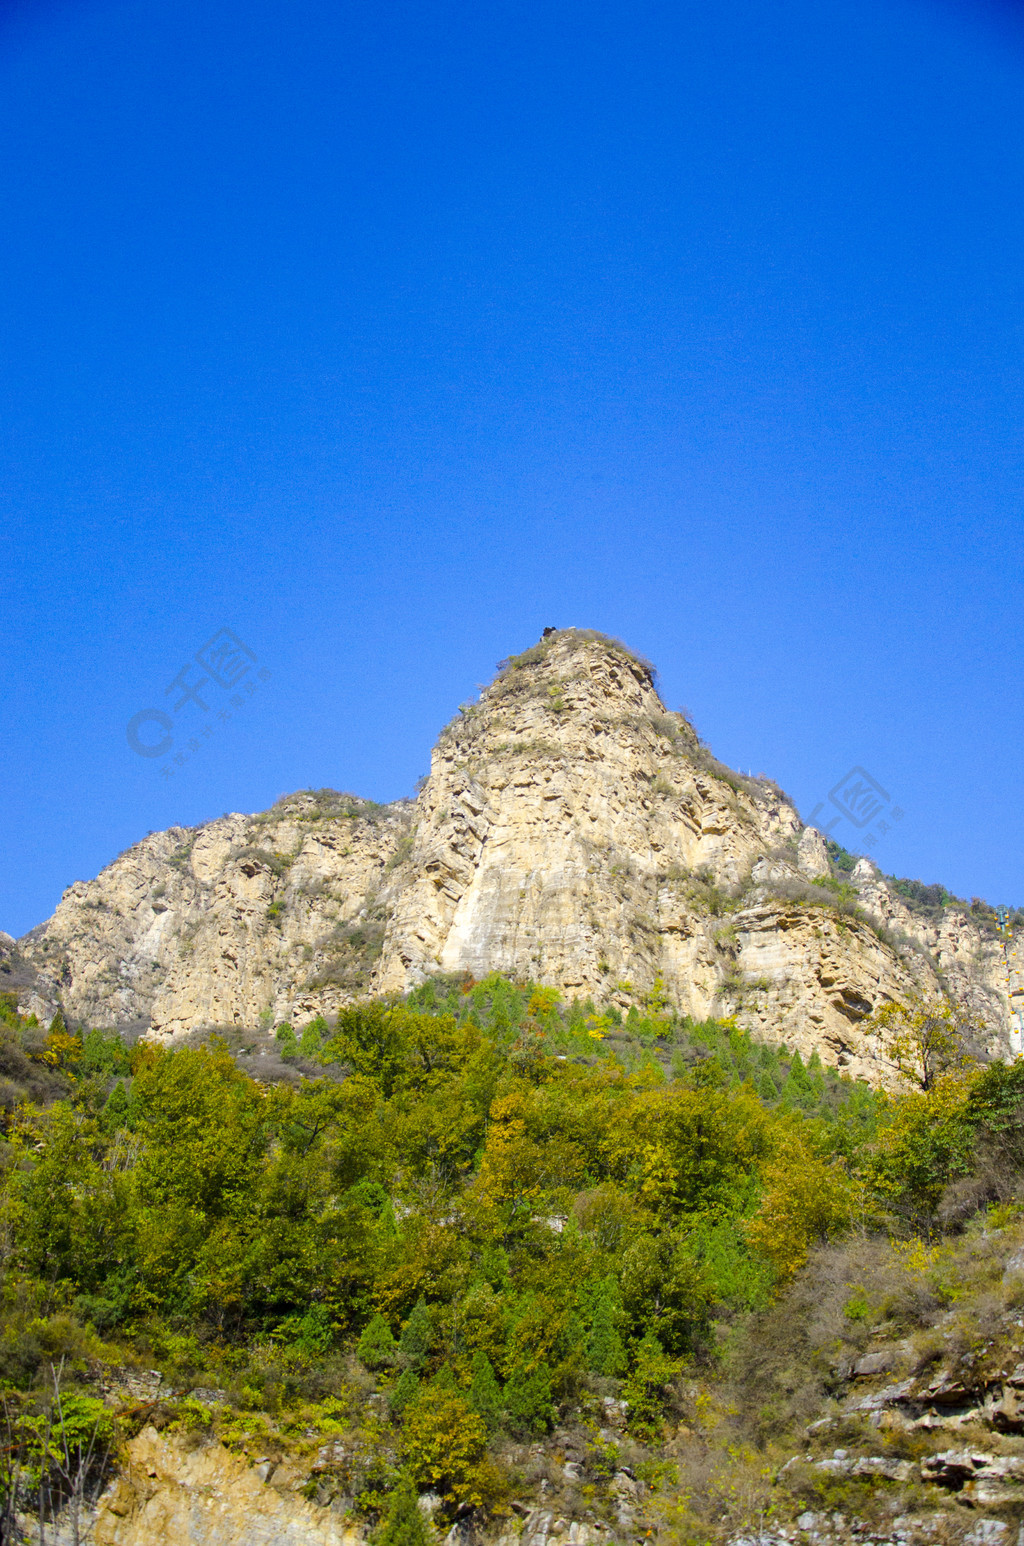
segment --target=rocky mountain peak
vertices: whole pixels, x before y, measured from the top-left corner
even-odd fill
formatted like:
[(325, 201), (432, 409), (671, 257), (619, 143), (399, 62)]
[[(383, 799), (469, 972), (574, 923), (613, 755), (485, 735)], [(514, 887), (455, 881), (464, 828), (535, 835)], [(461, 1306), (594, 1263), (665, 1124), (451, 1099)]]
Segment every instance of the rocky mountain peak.
[(506, 754), (513, 748), (525, 750), (540, 744), (554, 756), (577, 756), (595, 736), (602, 754), (618, 755), (615, 748), (633, 744), (637, 733), (660, 732), (673, 741), (680, 737), (695, 747), (696, 735), (682, 715), (668, 715), (654, 685), (654, 668), (616, 642), (590, 632), (570, 630), (554, 635), (520, 655), (501, 662), (495, 679), (482, 691), (477, 702), (465, 704), (440, 737), (434, 757), (445, 763), (454, 747), (471, 759)]
[(682, 713), (669, 712), (657, 693), (653, 668), (620, 643), (589, 630), (564, 629), (500, 664), (496, 678), (441, 731), (419, 799), (382, 806), (331, 790), (301, 790), (260, 815), (230, 815), (199, 828), (152, 834), (109, 865), (94, 881), (70, 886), (51, 919), (19, 943), (18, 991), (26, 1009), (107, 1024), (138, 1023), (165, 1037), (210, 1025), (270, 1027), (285, 1019), (297, 1026), (365, 992), (403, 991), (433, 973), (505, 974), (626, 1011), (632, 1003), (664, 1004), (699, 1019), (730, 1014), (754, 1033), (870, 1074), (875, 1053), (860, 1027), (879, 1003), (948, 987), (989, 1024), (992, 1048), (1011, 1047), (1007, 968), (999, 942), (962, 909), (915, 914), (868, 861), (843, 876), (834, 875), (824, 842), (771, 781), (740, 776), (717, 761)]
[(562, 698), (567, 708), (585, 712), (596, 701), (621, 699), (624, 712), (664, 711), (655, 687), (656, 668), (617, 640), (593, 631), (573, 628), (552, 633), (530, 649), (499, 663), (497, 675), (481, 696), (489, 701), (507, 699), (526, 692), (544, 691), (551, 699)]

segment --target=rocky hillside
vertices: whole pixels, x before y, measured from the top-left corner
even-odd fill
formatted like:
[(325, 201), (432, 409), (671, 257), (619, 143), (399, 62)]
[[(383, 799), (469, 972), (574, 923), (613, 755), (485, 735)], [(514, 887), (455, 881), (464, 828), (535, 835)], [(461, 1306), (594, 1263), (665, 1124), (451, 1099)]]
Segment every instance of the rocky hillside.
[[(678, 1546), (1014, 1546), (1024, 1529), (1024, 1231), (1017, 1206), (976, 1216), (962, 1233), (925, 1245), (862, 1238), (817, 1250), (789, 1293), (740, 1332), (723, 1364), (676, 1378), (667, 1422), (655, 1441), (638, 1439), (628, 1425), (629, 1404), (613, 1395), (593, 1395), (542, 1438), (495, 1447), (517, 1488), (489, 1517), (469, 1506), (444, 1514), (437, 1492), (424, 1492), (418, 1506), (439, 1528), (423, 1533), (422, 1546), (617, 1546), (656, 1539)], [(236, 1413), (224, 1389), (177, 1389), (156, 1370), (93, 1365), (89, 1384), (131, 1436), (101, 1491), (51, 1523), (44, 1537), (56, 1546), (90, 1538), (100, 1546), (146, 1546), (187, 1539), (211, 1546), (365, 1546), (377, 1538), (352, 1501), (396, 1455), (396, 1434), (386, 1426), (387, 1396), (364, 1371), (346, 1406), (305, 1407), (300, 1414)], [(17, 1520), (29, 1541), (40, 1540), (36, 1518), (26, 1512)]]
[(1024, 1513), (1024, 1062), (950, 1063), (929, 1086), (882, 1094), (721, 1025), (696, 1025), (666, 1014), (607, 1016), (493, 975), (478, 983), (432, 977), (403, 1000), (362, 1000), (288, 1053), (232, 1056), (226, 1038), (138, 1042), (25, 1022), (0, 998), (0, 1218), (3, 1222), (0, 1382), (7, 1441), (0, 1449), (0, 1539), (136, 1546), (189, 1539), (207, 1546), (645, 1546), (1015, 1546)]
[(25, 1011), (49, 1017), (59, 1005), (72, 1019), (175, 1036), (210, 1024), (269, 1028), (284, 1019), (297, 1026), (364, 993), (406, 989), (432, 973), (499, 971), (607, 1003), (661, 1002), (698, 1018), (735, 1014), (741, 1025), (860, 1074), (873, 1071), (871, 1044), (857, 1028), (880, 1002), (943, 987), (985, 1022), (993, 1052), (1013, 1048), (1008, 983), (1002, 944), (966, 907), (911, 909), (865, 859), (849, 875), (833, 871), (823, 841), (773, 783), (736, 774), (715, 761), (685, 716), (665, 710), (647, 664), (605, 637), (571, 629), (502, 664), (496, 679), (442, 731), (419, 798), (383, 807), (332, 791), (306, 791), (281, 800), (269, 811), (151, 835), (114, 860), (95, 880), (71, 885), (50, 920), (6, 948), (8, 977)]

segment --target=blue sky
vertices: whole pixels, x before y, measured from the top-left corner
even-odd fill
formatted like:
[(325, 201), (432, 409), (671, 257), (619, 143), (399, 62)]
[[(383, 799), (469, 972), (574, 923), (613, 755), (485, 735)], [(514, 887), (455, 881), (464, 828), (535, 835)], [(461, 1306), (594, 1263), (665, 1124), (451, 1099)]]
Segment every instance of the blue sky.
[[(900, 812), (872, 851), (884, 869), (1021, 904), (1021, 483), (1024, 416), (1024, 29), (1015, 10), (937, 0), (711, 0), (658, 3), (273, 0), (82, 0), (0, 6), (0, 413), (4, 658), (1, 927), (17, 935), (49, 915), (61, 892), (151, 829), (264, 807), (293, 787), (331, 785), (383, 800), (410, 793), (453, 709), (548, 624), (595, 627), (619, 636), (659, 664), (666, 702), (686, 706), (723, 760), (777, 778), (807, 817), (853, 765), (865, 768)], [(200, 647), (225, 627), (254, 654), (240, 708), (220, 686), (173, 714), (175, 752), (144, 758), (125, 739), (133, 714), (174, 704), (164, 690)], [(828, 805), (847, 847), (865, 836)]]

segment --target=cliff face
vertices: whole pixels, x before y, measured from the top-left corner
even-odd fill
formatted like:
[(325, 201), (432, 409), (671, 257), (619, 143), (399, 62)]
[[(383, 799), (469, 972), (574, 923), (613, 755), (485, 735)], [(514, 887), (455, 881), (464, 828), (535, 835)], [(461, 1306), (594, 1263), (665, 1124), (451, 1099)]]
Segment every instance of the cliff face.
[[(254, 1467), (219, 1444), (190, 1444), (176, 1435), (164, 1437), (148, 1426), (126, 1445), (123, 1468), (87, 1515), (87, 1531), (76, 1536), (70, 1518), (48, 1536), (55, 1546), (72, 1546), (78, 1539), (88, 1539), (100, 1546), (151, 1546), (172, 1542), (202, 1542), (206, 1546), (363, 1546), (367, 1533), (346, 1524), (345, 1519), (305, 1499), (300, 1490), (307, 1473), (287, 1475), (288, 1467), (264, 1464)], [(38, 1533), (26, 1519), (30, 1540), (38, 1540)], [(276, 1473), (268, 1486), (268, 1473)]]
[[(67, 890), (52, 918), (21, 942), (22, 951), (39, 969), (35, 995), (46, 1011), (59, 1000), (72, 1016), (100, 1024), (141, 1022), (172, 1036), (197, 1025), (260, 1025), (291, 1017), (301, 1024), (322, 1009), (328, 1011), (371, 985), (383, 930), (380, 892), (412, 822), (412, 806), (381, 807), (335, 795), (295, 797), (261, 817), (227, 816), (198, 829), (175, 828), (148, 837), (114, 861), (92, 883), (77, 882)], [(34, 1008), (33, 995), (23, 996), (25, 1008)]]
[(944, 986), (986, 1021), (993, 1051), (1012, 1048), (1008, 984), (1002, 946), (967, 913), (947, 907), (934, 921), (911, 912), (865, 859), (850, 878), (862, 917), (835, 893), (823, 842), (772, 783), (733, 775), (710, 757), (685, 717), (665, 711), (645, 664), (601, 637), (566, 631), (508, 663), (476, 704), (466, 705), (440, 736), (419, 800), (381, 807), (330, 792), (298, 794), (255, 817), (232, 815), (197, 829), (155, 833), (114, 861), (95, 881), (70, 886), (52, 918), (20, 942), (21, 955), (39, 975), (21, 1002), (43, 1015), (57, 1006), (92, 1023), (144, 1022), (157, 1034), (174, 1035), (201, 1025), (299, 1024), (366, 991), (403, 990), (432, 972), (505, 972), (622, 1005), (660, 1000), (697, 1017), (732, 1014), (754, 1031), (862, 1072), (871, 1072), (871, 1047), (857, 1027), (879, 1002)]

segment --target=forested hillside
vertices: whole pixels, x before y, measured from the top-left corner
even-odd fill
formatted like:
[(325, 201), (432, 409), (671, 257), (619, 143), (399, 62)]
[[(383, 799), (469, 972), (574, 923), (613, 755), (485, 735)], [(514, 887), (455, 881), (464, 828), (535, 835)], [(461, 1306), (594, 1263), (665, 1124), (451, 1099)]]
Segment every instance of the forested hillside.
[[(887, 1096), (749, 1038), (728, 1021), (692, 1024), (653, 1002), (626, 1015), (499, 978), (430, 980), (409, 997), (362, 1002), (296, 1032), (282, 1024), (268, 1053), (264, 1037), (167, 1048), (55, 1023), (46, 1031), (3, 1006), (2, 1328), (0, 1367), (10, 1438), (3, 1470), (9, 1510), (96, 1489), (142, 1426), (213, 1438), (259, 1462), (288, 1459), (306, 1498), (398, 1540), (421, 1531), (413, 1494), (426, 1492), (436, 1527), (498, 1531), (539, 1498), (606, 1538), (656, 1527), (679, 1539), (712, 1540), (748, 1526), (751, 1507), (786, 1519), (815, 1501), (807, 1475), (776, 1470), (808, 1419), (828, 1417), (854, 1355), (878, 1324), (926, 1333), (973, 1282), (962, 1245), (997, 1208), (999, 1231), (1016, 1229), (1024, 1067), (972, 1063), (960, 1024), (938, 1013), (893, 1013), (877, 1028), (908, 1075), (903, 1095)], [(686, 1482), (698, 1458), (705, 1483)]]

